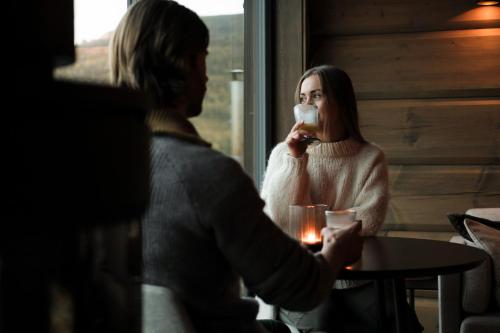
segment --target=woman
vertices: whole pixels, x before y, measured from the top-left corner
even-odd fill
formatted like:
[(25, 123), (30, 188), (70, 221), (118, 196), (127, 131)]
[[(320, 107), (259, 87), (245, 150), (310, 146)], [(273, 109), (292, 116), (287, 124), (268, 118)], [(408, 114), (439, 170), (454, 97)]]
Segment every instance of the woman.
[[(326, 203), (330, 210), (353, 208), (356, 212), (357, 219), (362, 220), (363, 236), (375, 235), (384, 221), (389, 198), (387, 164), (383, 151), (374, 145), (366, 142), (359, 130), (356, 101), (351, 81), (345, 72), (332, 66), (325, 65), (312, 68), (305, 72), (298, 83), (295, 95), (297, 103), (314, 104), (319, 110), (320, 120), (318, 133), (305, 132), (302, 128), (303, 124), (299, 121), (293, 126), (285, 141), (277, 145), (271, 154), (265, 176), (261, 195), (266, 200), (266, 210), (278, 225), (284, 225), (288, 218), (288, 205), (293, 204)], [(321, 144), (316, 146), (307, 146), (303, 139), (310, 136), (316, 136), (321, 140)]]
[[(387, 162), (382, 150), (364, 139), (359, 128), (357, 107), (353, 87), (349, 76), (342, 70), (329, 65), (324, 65), (309, 69), (303, 75), (298, 83), (295, 95), (296, 103), (313, 104), (319, 109), (319, 130), (316, 134), (303, 130), (303, 122), (297, 122), (292, 128), (285, 141), (276, 146), (270, 156), (263, 184), (261, 195), (266, 202), (266, 211), (275, 222), (282, 227), (286, 225), (289, 205), (322, 203), (328, 205), (328, 210), (356, 209), (356, 219), (362, 220), (362, 236), (374, 236), (382, 225), (385, 217), (389, 199)], [(345, 329), (370, 332), (376, 330), (377, 316), (373, 286), (370, 282), (358, 282), (338, 280), (328, 300), (313, 311), (305, 313), (292, 312), (281, 309), (279, 315), (282, 320), (304, 330), (319, 330), (339, 332), (341, 323), (345, 324)], [(321, 144), (316, 146), (307, 146), (306, 137), (316, 136), (321, 140)]]

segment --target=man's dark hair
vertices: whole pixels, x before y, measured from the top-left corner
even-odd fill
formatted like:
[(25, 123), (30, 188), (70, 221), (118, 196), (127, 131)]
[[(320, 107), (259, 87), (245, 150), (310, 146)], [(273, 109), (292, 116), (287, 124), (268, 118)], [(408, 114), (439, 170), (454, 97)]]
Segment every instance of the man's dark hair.
[(206, 26), (196, 13), (174, 1), (168, 0), (141, 0), (132, 5), (117, 27), (110, 46), (111, 82), (116, 85), (140, 90), (150, 98), (154, 108), (175, 107), (178, 97), (185, 92), (190, 68), (196, 55), (206, 51), (209, 43), (209, 33)]

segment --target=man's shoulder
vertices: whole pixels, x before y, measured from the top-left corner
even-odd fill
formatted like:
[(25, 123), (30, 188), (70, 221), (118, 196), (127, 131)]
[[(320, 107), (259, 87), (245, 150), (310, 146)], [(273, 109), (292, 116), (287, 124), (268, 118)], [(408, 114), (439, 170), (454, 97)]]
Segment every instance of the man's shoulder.
[(207, 146), (180, 140), (163, 139), (162, 148), (156, 153), (166, 157), (167, 162), (157, 166), (156, 171), (163, 174), (163, 177), (176, 179), (176, 183), (181, 186), (191, 199), (199, 207), (205, 207), (209, 209), (221, 202), (229, 200), (243, 200), (248, 203), (252, 200), (260, 200), (252, 179), (248, 176), (236, 160)]
[(153, 149), (158, 154), (167, 154), (172, 164), (177, 165), (179, 171), (185, 174), (200, 175), (208, 175), (212, 177), (217, 176), (221, 177), (238, 174), (244, 174), (243, 170), (238, 162), (232, 158), (207, 146), (198, 143), (167, 136), (154, 137)]

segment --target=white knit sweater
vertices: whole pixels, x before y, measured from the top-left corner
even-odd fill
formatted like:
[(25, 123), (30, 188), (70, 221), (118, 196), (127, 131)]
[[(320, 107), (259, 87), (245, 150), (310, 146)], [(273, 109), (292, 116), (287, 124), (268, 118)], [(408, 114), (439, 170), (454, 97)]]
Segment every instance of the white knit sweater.
[[(261, 195), (266, 203), (265, 212), (279, 225), (284, 227), (288, 218), (289, 204), (326, 204), (329, 210), (353, 208), (357, 213), (355, 218), (362, 221), (362, 234), (366, 236), (375, 235), (384, 222), (389, 199), (387, 163), (383, 151), (376, 146), (368, 143), (360, 143), (352, 138), (339, 142), (323, 143), (318, 146), (308, 148), (306, 153), (300, 158), (294, 158), (288, 154), (288, 147), (284, 142), (277, 145), (271, 153), (263, 183)], [(346, 281), (337, 281), (335, 288), (347, 288), (359, 284)]]

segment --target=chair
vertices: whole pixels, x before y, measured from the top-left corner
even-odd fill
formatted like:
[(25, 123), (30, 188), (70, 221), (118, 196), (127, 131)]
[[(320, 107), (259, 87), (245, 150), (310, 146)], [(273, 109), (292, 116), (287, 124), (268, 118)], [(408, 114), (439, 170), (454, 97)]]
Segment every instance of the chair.
[(142, 307), (143, 311), (142, 326), (142, 332), (147, 333), (194, 333), (196, 332), (193, 326), (184, 306), (178, 296), (172, 291), (165, 287), (146, 284), (142, 284)]
[[(458, 274), (443, 275), (438, 278), (439, 290), (439, 332), (442, 333), (487, 333), (500, 332), (500, 309), (493, 299), (495, 283), (493, 276), (493, 269), (492, 260), (490, 259), (474, 269)], [(483, 209), (469, 209), (466, 214), (488, 219), (493, 220), (500, 220), (500, 208), (485, 208)], [(466, 244), (465, 240), (459, 236), (454, 236), (450, 241), (459, 243)]]
[[(181, 300), (173, 291), (165, 287), (146, 284), (142, 284), (142, 332), (147, 333), (196, 333), (192, 323)], [(291, 333), (299, 333), (298, 329), (286, 324)], [(265, 315), (257, 319), (275, 319)], [(259, 298), (259, 304), (266, 306)]]
[[(258, 311), (257, 319), (262, 320), (278, 320), (278, 315), (279, 309), (277, 306), (268, 304), (263, 301), (260, 297), (256, 296), (254, 296), (258, 302), (259, 304), (259, 313)], [(295, 327), (286, 323), (285, 324), (291, 333), (300, 333), (300, 331)]]

